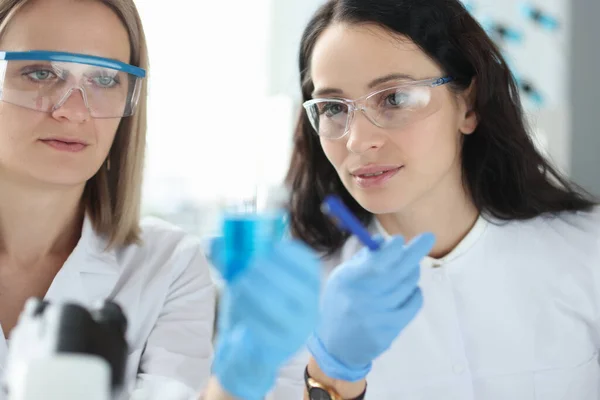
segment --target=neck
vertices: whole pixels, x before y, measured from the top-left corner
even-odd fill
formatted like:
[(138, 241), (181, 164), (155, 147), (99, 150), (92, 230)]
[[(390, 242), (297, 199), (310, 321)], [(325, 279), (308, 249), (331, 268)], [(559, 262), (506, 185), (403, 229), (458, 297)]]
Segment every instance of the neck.
[(414, 237), (425, 232), (432, 232), (436, 237), (436, 242), (430, 256), (436, 258), (440, 258), (451, 252), (469, 232), (475, 224), (479, 214), (468, 193), (459, 180), (457, 184), (448, 185), (444, 188), (442, 184), (433, 192), (418, 200), (412, 205), (397, 213), (377, 215), (377, 219), (384, 229), (391, 235), (403, 235), (407, 242)]
[(0, 253), (14, 263), (21, 265), (32, 265), (49, 256), (62, 256), (67, 257), (74, 249), (81, 234), (83, 218), (83, 210), (81, 206), (81, 200), (84, 186), (71, 188), (41, 187), (35, 187), (31, 185), (0, 178), (0, 191), (2, 195), (0, 199)]

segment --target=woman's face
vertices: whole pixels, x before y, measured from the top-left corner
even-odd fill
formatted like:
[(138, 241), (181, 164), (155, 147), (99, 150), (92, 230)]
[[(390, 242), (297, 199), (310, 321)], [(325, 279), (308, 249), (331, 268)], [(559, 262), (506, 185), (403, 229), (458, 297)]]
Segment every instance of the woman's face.
[[(457, 95), (450, 91), (448, 84), (422, 91), (430, 96), (428, 112), (407, 110), (400, 120), (407, 121), (398, 127), (379, 127), (370, 121), (361, 110), (356, 111), (345, 136), (338, 139), (321, 138), (321, 145), (327, 157), (336, 170), (346, 188), (365, 209), (375, 214), (400, 212), (425, 197), (444, 196), (461, 184), (461, 135), (473, 133), (477, 123), (474, 113), (468, 111), (467, 93)], [(395, 35), (376, 25), (356, 25), (336, 24), (327, 28), (319, 38), (313, 52), (310, 67), (314, 88), (313, 98), (342, 98), (354, 100), (374, 92), (394, 87), (415, 80), (444, 77), (444, 71), (408, 38)], [(405, 99), (403, 91), (386, 91), (384, 96), (375, 95), (370, 104), (383, 107), (380, 117), (389, 112), (398, 112), (397, 106)], [(326, 116), (337, 115), (339, 109), (335, 109)]]
[[(54, 111), (47, 113), (20, 107), (0, 101), (0, 178), (31, 184), (58, 186), (81, 186), (97, 172), (107, 157), (121, 118), (99, 119), (92, 118), (85, 104), (81, 91), (74, 89), (64, 104)], [(47, 50), (86, 54), (114, 59), (128, 63), (130, 58), (130, 43), (127, 31), (118, 16), (110, 9), (99, 1), (49, 0), (36, 0), (29, 3), (15, 15), (0, 39), (0, 51), (11, 51)], [(63, 146), (64, 142), (81, 142), (80, 146)]]

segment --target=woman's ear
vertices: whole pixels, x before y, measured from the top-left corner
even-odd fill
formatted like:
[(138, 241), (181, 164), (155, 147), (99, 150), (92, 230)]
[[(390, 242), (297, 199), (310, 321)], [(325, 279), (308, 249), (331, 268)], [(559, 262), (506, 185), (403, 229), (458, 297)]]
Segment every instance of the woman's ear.
[(474, 109), (475, 101), (476, 101), (477, 85), (476, 78), (473, 78), (468, 88), (463, 91), (460, 95), (460, 112), (463, 113), (459, 127), (460, 132), (463, 134), (470, 134), (474, 132), (478, 124), (478, 116)]

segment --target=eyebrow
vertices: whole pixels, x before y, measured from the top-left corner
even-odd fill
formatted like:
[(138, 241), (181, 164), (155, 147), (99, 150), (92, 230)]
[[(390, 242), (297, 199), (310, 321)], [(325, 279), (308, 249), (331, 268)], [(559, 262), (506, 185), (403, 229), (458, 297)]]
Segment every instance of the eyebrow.
[[(397, 73), (393, 73), (374, 79), (367, 85), (368, 89), (373, 89), (378, 86), (382, 84), (390, 81), (401, 80), (406, 80), (415, 81), (416, 79), (412, 76), (407, 74)], [(319, 97), (331, 95), (339, 95), (343, 94), (343, 90), (336, 88), (323, 88), (313, 92), (312, 95), (314, 97)]]

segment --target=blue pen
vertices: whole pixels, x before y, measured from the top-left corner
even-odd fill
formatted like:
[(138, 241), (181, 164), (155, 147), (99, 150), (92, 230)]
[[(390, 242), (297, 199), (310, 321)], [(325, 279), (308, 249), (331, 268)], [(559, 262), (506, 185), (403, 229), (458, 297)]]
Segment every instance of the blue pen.
[(360, 241), (372, 251), (378, 250), (381, 244), (377, 241), (373, 239), (365, 227), (361, 223), (344, 204), (338, 196), (330, 195), (326, 197), (321, 206), (321, 210), (333, 220), (339, 228), (349, 232), (356, 236)]

